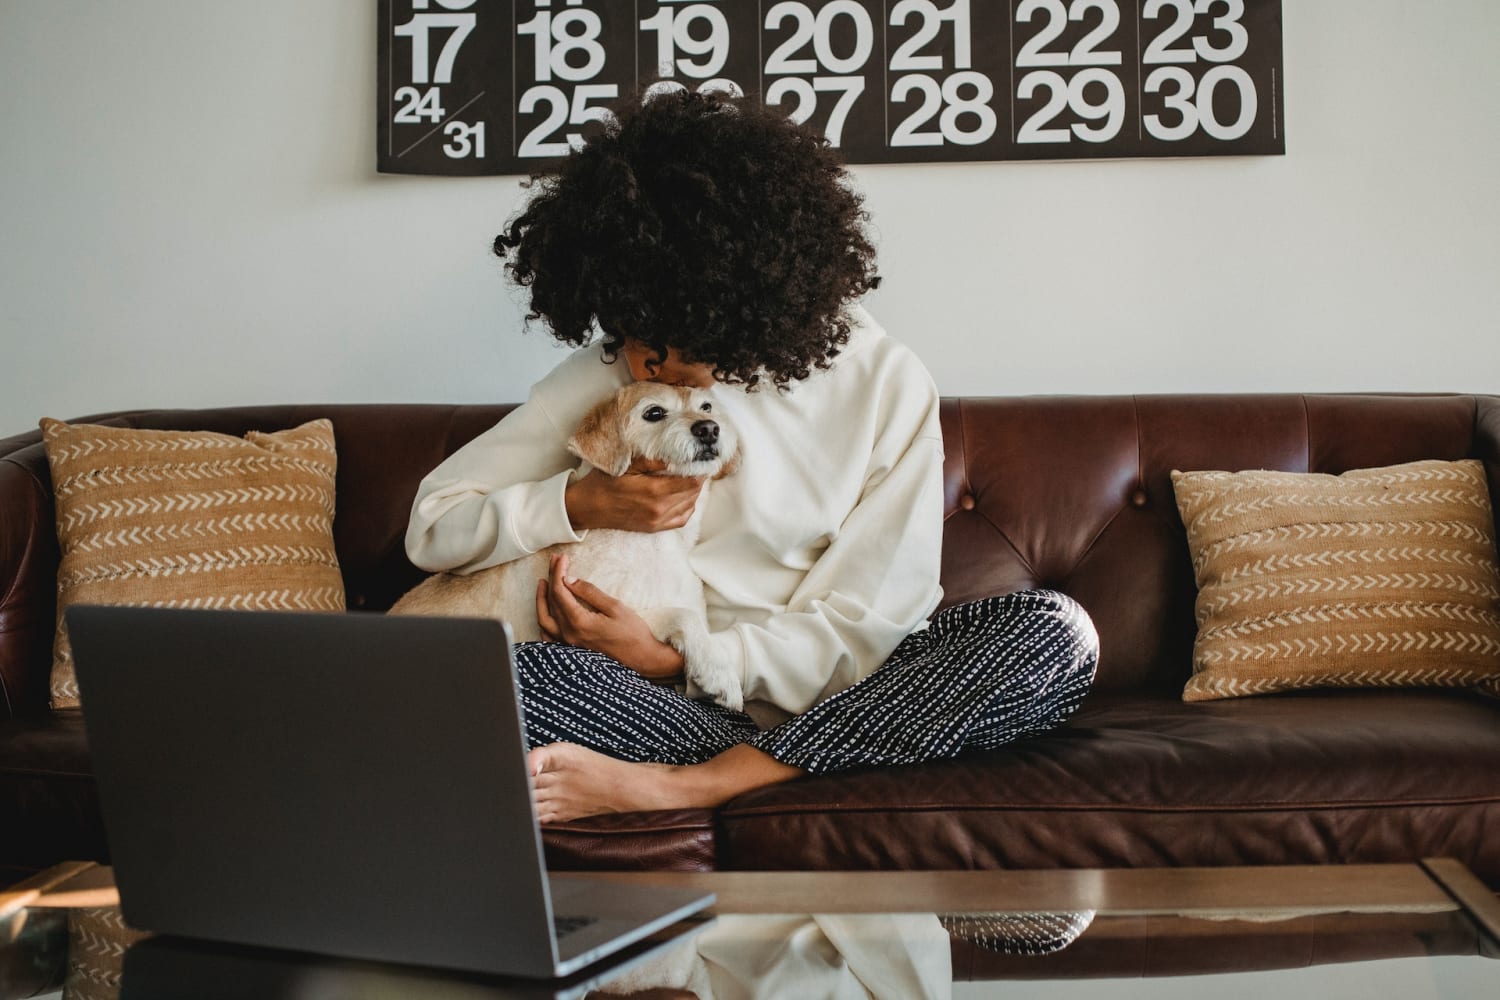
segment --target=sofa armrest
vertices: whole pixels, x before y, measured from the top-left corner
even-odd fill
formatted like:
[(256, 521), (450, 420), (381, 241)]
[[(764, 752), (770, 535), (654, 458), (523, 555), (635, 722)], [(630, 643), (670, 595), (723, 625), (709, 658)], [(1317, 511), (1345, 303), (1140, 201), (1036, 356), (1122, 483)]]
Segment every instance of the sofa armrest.
[(1476, 404), (1473, 455), (1485, 462), (1492, 507), (1497, 527), (1497, 539), (1500, 539), (1500, 395), (1476, 395)]
[(0, 454), (0, 718), (36, 712), (46, 708), (53, 636), (56, 624), (56, 578), (60, 556), (56, 538), (54, 507), (43, 445), (33, 436), (21, 436), (4, 443), (20, 446)]

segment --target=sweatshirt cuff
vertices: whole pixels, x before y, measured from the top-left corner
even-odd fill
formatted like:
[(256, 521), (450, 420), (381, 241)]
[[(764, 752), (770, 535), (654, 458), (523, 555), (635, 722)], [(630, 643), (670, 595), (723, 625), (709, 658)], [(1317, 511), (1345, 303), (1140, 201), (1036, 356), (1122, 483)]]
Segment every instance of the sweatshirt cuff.
[(565, 471), (545, 480), (533, 484), (520, 495), (510, 518), (515, 543), (522, 552), (531, 553), (555, 544), (579, 542), (584, 536), (574, 530), (567, 513), (565, 501), (565, 491), (572, 475), (571, 471)]

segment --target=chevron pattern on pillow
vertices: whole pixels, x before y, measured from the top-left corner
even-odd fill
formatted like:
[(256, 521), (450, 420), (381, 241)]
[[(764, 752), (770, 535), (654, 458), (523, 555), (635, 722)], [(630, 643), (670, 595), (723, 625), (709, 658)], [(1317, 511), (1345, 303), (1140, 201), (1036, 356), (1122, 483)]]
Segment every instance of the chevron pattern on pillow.
[(319, 420), (276, 433), (251, 432), (243, 438), (214, 433), (126, 429), (42, 419), (41, 426), (54, 488), (61, 559), (58, 576), (58, 614), (50, 692), (54, 709), (80, 704), (63, 612), (69, 605), (85, 603), (240, 609), (345, 610), (345, 594), (333, 540), (336, 458), (331, 421)]
[(1263, 471), (1171, 472), (1177, 504), (1185, 525), (1198, 588), (1192, 677), (1182, 695), (1190, 702), (1314, 687), (1387, 686), (1466, 686), (1500, 695), (1500, 572), (1484, 466), (1477, 460), (1450, 462), (1432, 460), (1334, 475)]
[(149, 935), (125, 924), (117, 907), (72, 909), (67, 911), (68, 936), (67, 965), (62, 994), (68, 1000), (115, 1000), (119, 997), (123, 979), (123, 955), (130, 946)]

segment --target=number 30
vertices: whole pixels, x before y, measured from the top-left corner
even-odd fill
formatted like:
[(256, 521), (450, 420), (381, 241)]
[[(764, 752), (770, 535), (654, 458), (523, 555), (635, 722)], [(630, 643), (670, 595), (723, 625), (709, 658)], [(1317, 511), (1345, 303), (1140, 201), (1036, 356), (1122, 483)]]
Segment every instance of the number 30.
[[(1240, 67), (1220, 64), (1210, 68), (1196, 84), (1196, 101), (1194, 97), (1195, 83), (1190, 71), (1178, 66), (1162, 66), (1152, 71), (1145, 82), (1144, 88), (1147, 93), (1159, 93), (1165, 83), (1176, 83), (1176, 92), (1164, 97), (1164, 107), (1180, 114), (1181, 120), (1177, 125), (1164, 125), (1159, 114), (1144, 116), (1145, 129), (1154, 137), (1164, 141), (1179, 141), (1192, 135), (1200, 125), (1209, 136), (1224, 142), (1242, 138), (1253, 126), (1258, 110), (1258, 101), (1254, 83), (1247, 72)], [(1213, 107), (1214, 93), (1218, 84), (1227, 80), (1238, 87), (1240, 99), (1240, 115), (1234, 123), (1225, 126), (1216, 119)]]

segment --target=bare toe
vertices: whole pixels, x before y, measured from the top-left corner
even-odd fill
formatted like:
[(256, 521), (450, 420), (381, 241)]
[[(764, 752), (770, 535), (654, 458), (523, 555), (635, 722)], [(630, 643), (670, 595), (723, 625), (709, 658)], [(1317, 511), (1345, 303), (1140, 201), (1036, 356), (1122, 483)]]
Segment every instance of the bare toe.
[(622, 761), (575, 744), (555, 743), (533, 749), (528, 756), (533, 798), (539, 820), (544, 823), (555, 823), (603, 813), (669, 808), (675, 804), (671, 796), (671, 776), (677, 769), (665, 765)]

